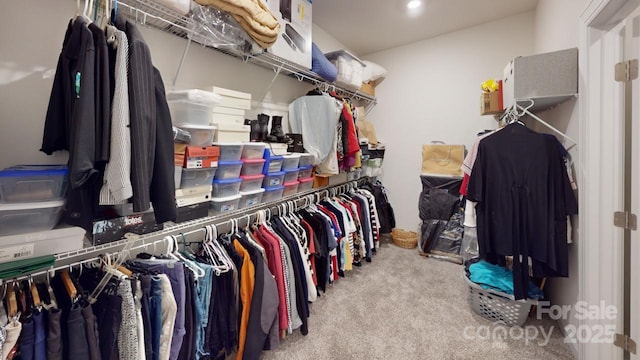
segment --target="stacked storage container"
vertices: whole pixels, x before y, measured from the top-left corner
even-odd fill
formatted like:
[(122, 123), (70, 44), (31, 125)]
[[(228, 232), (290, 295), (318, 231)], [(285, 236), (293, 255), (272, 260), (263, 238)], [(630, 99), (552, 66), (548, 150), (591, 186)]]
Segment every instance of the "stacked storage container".
[(180, 176), (176, 175), (176, 191), (177, 221), (180, 222), (208, 216), (209, 202), (211, 198), (212, 186), (219, 158), (219, 149), (212, 145), (217, 127), (209, 125), (213, 109), (221, 100), (220, 96), (213, 93), (196, 89), (174, 91), (167, 93), (167, 99), (170, 106), (172, 121), (178, 129), (178, 134), (185, 133), (186, 144), (178, 138), (174, 136), (174, 153), (175, 165), (180, 167)]
[(299, 165), (300, 155), (296, 153), (291, 154), (287, 154), (282, 156), (284, 157), (283, 164), (283, 170), (285, 173), (283, 181), (284, 190), (283, 191), (283, 196), (285, 197), (296, 194), (298, 191), (299, 181), (298, 183)]
[(265, 190), (262, 186), (265, 176), (263, 172), (264, 165), (266, 161), (263, 157), (266, 146), (266, 143), (254, 142), (252, 143), (245, 143), (243, 147), (241, 159), (243, 163), (241, 171), (241, 175), (242, 183), (240, 189), (241, 198), (239, 208), (247, 208), (261, 203), (263, 194)]
[(220, 156), (218, 166), (213, 184), (213, 188), (211, 201), (211, 205), (214, 216), (239, 209), (238, 208), (240, 199), (240, 189), (242, 181), (240, 175), (243, 163), (240, 159), (243, 149), (243, 143), (227, 143), (219, 142), (214, 144), (220, 148)]
[(313, 185), (313, 155), (306, 153), (300, 153), (298, 180), (299, 182), (298, 192), (304, 192), (312, 189)]
[(52, 230), (57, 224), (61, 217), (66, 196), (68, 171), (65, 165), (26, 165), (8, 168), (0, 171), (0, 263), (82, 249), (85, 230), (78, 227), (65, 227)]
[(17, 166), (0, 171), (0, 236), (10, 235), (38, 231), (50, 230), (57, 224), (62, 213), (66, 191), (68, 169), (63, 166), (36, 166)]
[(263, 187), (265, 190), (262, 201), (266, 203), (267, 202), (276, 201), (282, 198), (283, 194), (284, 186), (283, 187), (285, 173), (282, 169), (284, 158), (283, 156), (273, 155), (269, 149), (264, 149), (264, 157), (265, 161), (263, 171), (265, 176), (263, 182)]

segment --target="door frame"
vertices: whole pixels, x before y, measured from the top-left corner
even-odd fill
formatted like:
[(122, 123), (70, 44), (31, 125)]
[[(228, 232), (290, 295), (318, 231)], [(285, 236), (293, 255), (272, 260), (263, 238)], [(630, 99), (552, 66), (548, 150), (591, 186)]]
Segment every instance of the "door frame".
[[(613, 212), (623, 210), (623, 177), (624, 135), (623, 122), (611, 120), (624, 118), (623, 97), (623, 84), (613, 82), (614, 64), (623, 60), (623, 39), (610, 31), (640, 4), (640, 0), (590, 0), (580, 19), (580, 49), (579, 66), (580, 110), (579, 163), (582, 169), (579, 174), (580, 231), (580, 299), (591, 305), (598, 305), (602, 301), (617, 307), (619, 316), (614, 320), (599, 319), (593, 320), (580, 320), (580, 326), (592, 330), (598, 327), (613, 324), (617, 333), (622, 333), (623, 323), (623, 230), (613, 226)], [(623, 359), (623, 351), (612, 344), (588, 342), (578, 344), (578, 355), (580, 359)]]

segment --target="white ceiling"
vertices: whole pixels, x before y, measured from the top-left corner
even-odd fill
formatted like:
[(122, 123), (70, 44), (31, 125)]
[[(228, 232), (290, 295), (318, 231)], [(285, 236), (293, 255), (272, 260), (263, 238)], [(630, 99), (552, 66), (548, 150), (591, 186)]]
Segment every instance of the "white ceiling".
[(313, 2), (313, 22), (322, 28), (357, 54), (361, 56), (466, 28), (535, 9), (539, 0), (424, 0), (419, 14), (409, 15), (406, 6), (407, 0), (318, 0)]

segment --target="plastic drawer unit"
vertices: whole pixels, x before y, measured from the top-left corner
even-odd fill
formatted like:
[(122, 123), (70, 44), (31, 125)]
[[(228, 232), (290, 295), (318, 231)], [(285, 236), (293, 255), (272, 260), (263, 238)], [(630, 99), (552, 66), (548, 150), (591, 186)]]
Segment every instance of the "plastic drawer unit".
[(301, 167), (299, 168), (298, 179), (303, 179), (311, 177), (313, 172), (313, 166), (304, 166), (306, 167)]
[(218, 168), (215, 175), (215, 179), (228, 179), (239, 178), (242, 166), (242, 161), (218, 161)]
[(244, 143), (243, 145), (241, 159), (263, 159), (264, 151), (266, 147), (266, 143), (256, 142), (250, 143)]
[(265, 188), (265, 191), (262, 199), (263, 203), (266, 203), (279, 200), (283, 197), (284, 186), (281, 185), (273, 187)]
[(182, 168), (181, 188), (187, 188), (200, 186), (205, 185), (211, 185), (213, 180), (216, 173), (216, 168), (192, 169), (188, 169)]
[(293, 168), (295, 169), (284, 170), (285, 174), (283, 181), (283, 183), (288, 183), (292, 182), (297, 181), (299, 172), (299, 169), (297, 168)]
[(285, 172), (283, 171), (279, 171), (281, 172), (272, 173), (265, 175), (263, 182), (263, 187), (266, 188), (270, 187), (279, 186), (283, 184), (284, 182)]
[(0, 171), (0, 203), (7, 203), (49, 201), (60, 200), (65, 199), (68, 169), (64, 166), (49, 166), (31, 165), (29, 166), (17, 166)]
[(220, 149), (219, 161), (240, 161), (243, 147), (243, 143), (233, 143), (217, 142), (217, 143), (212, 144), (219, 147)]
[(241, 195), (237, 195), (228, 197), (220, 198), (213, 198), (210, 200), (210, 204), (212, 211), (214, 215), (224, 214), (225, 213), (234, 211), (238, 209), (239, 203)]
[(242, 181), (239, 177), (234, 179), (219, 179), (213, 180), (212, 197), (217, 198), (221, 198), (238, 195)]
[(51, 230), (58, 222), (62, 213), (64, 201), (58, 200), (56, 201), (37, 202), (6, 204), (0, 204), (0, 236), (13, 235), (17, 234)]
[(242, 181), (240, 187), (240, 191), (244, 192), (248, 192), (257, 190), (261, 188), (262, 186), (265, 175), (259, 174), (260, 175), (246, 176), (241, 176)]
[(263, 169), (265, 160), (260, 158), (261, 159), (242, 159), (243, 164), (241, 172), (241, 175), (246, 176), (250, 176), (262, 174)]
[(300, 158), (300, 156), (301, 155), (293, 153), (295, 154), (289, 154), (283, 155), (283, 161), (282, 170), (298, 169), (298, 166)]
[(189, 143), (190, 146), (204, 147), (212, 145), (214, 139), (216, 128), (215, 126), (203, 125), (181, 124), (177, 127), (190, 133), (191, 139)]
[(277, 155), (270, 155), (269, 149), (265, 149), (265, 158), (264, 156), (265, 161), (263, 171), (264, 174), (279, 172), (282, 170), (283, 160), (284, 160), (283, 156)]
[(299, 165), (297, 166), (302, 167), (304, 167), (313, 165), (313, 157), (311, 154), (305, 153), (300, 153)]
[(284, 183), (283, 196), (284, 197), (290, 196), (296, 194), (298, 191), (299, 186), (299, 182), (298, 181), (294, 181), (292, 182)]
[(221, 97), (215, 93), (196, 89), (183, 90), (169, 91), (166, 96), (170, 109), (172, 120), (177, 123), (200, 125), (209, 125), (213, 112), (213, 107), (221, 102)]
[(262, 200), (265, 189), (261, 188), (252, 191), (244, 192), (240, 192), (241, 197), (239, 205), (239, 208), (242, 209), (260, 204)]
[(299, 179), (299, 183), (298, 192), (303, 192), (311, 190), (313, 187), (313, 182), (314, 178), (312, 177), (307, 178)]

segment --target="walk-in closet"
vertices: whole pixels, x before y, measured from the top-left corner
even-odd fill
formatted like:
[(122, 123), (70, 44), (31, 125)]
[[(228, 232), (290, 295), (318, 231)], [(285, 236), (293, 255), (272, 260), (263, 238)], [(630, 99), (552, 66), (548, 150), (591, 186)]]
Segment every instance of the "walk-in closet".
[(638, 181), (638, 36), (639, 4), (624, 0), (321, 0), (7, 0), (0, 16), (0, 360), (89, 359), (93, 360), (366, 359), (639, 359), (640, 331), (637, 216), (640, 212)]

